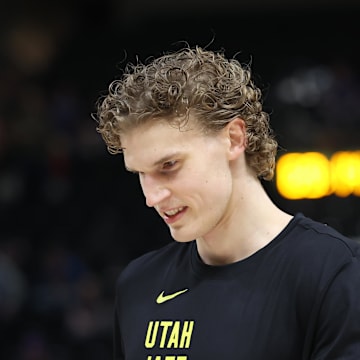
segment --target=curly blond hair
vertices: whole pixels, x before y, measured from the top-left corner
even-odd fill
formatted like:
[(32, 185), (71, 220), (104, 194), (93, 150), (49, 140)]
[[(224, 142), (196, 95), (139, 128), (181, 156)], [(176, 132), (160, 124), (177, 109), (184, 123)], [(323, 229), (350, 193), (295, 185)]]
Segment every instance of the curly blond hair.
[(115, 80), (110, 84), (108, 94), (98, 101), (96, 119), (98, 123), (97, 130), (104, 140), (110, 153), (115, 154), (122, 151), (121, 138), (122, 133), (148, 121), (161, 118), (180, 123), (189, 117), (190, 112), (195, 117), (202, 129), (207, 132), (218, 131), (233, 119), (239, 117), (244, 120), (246, 127), (246, 157), (248, 165), (253, 169), (258, 177), (269, 181), (274, 177), (275, 160), (277, 144), (269, 125), (269, 114), (263, 111), (261, 90), (253, 83), (250, 66), (243, 66), (235, 59), (227, 59), (222, 52), (214, 52), (197, 47), (193, 48), (187, 47), (179, 51), (166, 54), (154, 59), (147, 64), (128, 64), (121, 79)]

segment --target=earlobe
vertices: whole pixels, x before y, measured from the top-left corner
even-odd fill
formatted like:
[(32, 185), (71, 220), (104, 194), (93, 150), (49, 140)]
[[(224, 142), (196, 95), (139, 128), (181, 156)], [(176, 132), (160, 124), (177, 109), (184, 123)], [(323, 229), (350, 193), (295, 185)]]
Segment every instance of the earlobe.
[(244, 120), (240, 118), (236, 118), (230, 122), (227, 126), (227, 133), (229, 140), (230, 147), (229, 148), (229, 159), (232, 160), (236, 159), (237, 157), (245, 151), (246, 145), (246, 128)]

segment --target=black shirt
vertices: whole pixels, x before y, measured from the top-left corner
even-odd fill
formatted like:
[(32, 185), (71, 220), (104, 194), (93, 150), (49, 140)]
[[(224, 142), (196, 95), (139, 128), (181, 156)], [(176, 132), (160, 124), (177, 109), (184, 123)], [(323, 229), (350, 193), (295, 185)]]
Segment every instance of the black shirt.
[(120, 275), (117, 288), (114, 340), (116, 360), (287, 360), (323, 359), (330, 360), (360, 360), (360, 247), (358, 243), (343, 236), (330, 227), (297, 214), (283, 231), (266, 246), (244, 260), (224, 266), (212, 266), (204, 264), (199, 257), (195, 241), (184, 243), (175, 242), (132, 261)]

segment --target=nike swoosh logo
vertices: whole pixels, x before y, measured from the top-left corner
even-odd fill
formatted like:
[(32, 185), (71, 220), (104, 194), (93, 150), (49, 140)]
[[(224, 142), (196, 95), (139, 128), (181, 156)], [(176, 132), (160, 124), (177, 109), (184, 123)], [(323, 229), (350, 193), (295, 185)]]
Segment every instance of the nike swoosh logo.
[(164, 295), (164, 291), (162, 291), (159, 295), (156, 300), (156, 303), (161, 304), (167, 301), (171, 300), (180, 295), (188, 291), (188, 289), (184, 289), (179, 291), (168, 295)]

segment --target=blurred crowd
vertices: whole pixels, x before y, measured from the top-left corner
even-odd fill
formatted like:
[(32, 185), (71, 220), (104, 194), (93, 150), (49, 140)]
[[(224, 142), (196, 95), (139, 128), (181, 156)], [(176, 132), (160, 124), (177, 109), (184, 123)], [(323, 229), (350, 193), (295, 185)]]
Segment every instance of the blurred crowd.
[[(87, 10), (88, 17), (81, 17), (82, 7), (71, 2), (55, 3), (35, 2), (30, 4), (15, 2), (4, 8), (11, 16), (4, 16), (2, 25), (0, 64), (0, 311), (0, 359), (14, 360), (111, 359), (112, 350), (112, 310), (116, 278), (124, 263), (142, 251), (141, 242), (132, 246), (127, 232), (130, 226), (131, 206), (126, 210), (118, 205), (126, 200), (120, 198), (124, 182), (120, 169), (121, 161), (109, 156), (95, 129), (96, 124), (91, 115), (95, 108), (94, 102), (104, 86), (97, 81), (100, 74), (93, 73), (101, 58), (92, 56), (89, 44), (96, 40), (96, 31), (104, 22), (97, 16), (94, 7)], [(135, 237), (143, 238), (147, 230), (145, 226), (131, 233)], [(92, 20), (97, 20), (92, 30), (88, 30)], [(19, 4), (27, 8), (18, 11)], [(99, 73), (103, 66), (98, 65)]]
[[(96, 124), (90, 114), (95, 111), (95, 101), (115, 74), (115, 64), (124, 53), (104, 49), (101, 56), (94, 51), (103, 40), (100, 31), (105, 30), (111, 11), (110, 2), (105, 2), (101, 10), (106, 14), (99, 18), (96, 5), (92, 5), (86, 18), (82, 17), (82, 7), (65, 2), (47, 9), (32, 8), (30, 17), (16, 16), (2, 23), (0, 70), (0, 331), (1, 340), (0, 358), (6, 360), (110, 359), (112, 355), (112, 310), (116, 277), (128, 261), (144, 252), (170, 241), (167, 231), (154, 214), (143, 206), (143, 200), (136, 179), (123, 171), (121, 158), (109, 155), (95, 130)], [(285, 64), (282, 71), (273, 74), (267, 100), (271, 107), (273, 123), (283, 147), (289, 150), (319, 149), (329, 151), (360, 148), (360, 109), (358, 105), (360, 94), (359, 68), (346, 58), (335, 57), (327, 63), (312, 58)], [(289, 203), (278, 197), (273, 189), (276, 200), (290, 211), (301, 208), (307, 214), (330, 222), (351, 237), (358, 238), (360, 233), (359, 198), (325, 199), (327, 206), (307, 202)], [(13, 16), (16, 12), (16, 2), (9, 10)]]

